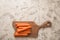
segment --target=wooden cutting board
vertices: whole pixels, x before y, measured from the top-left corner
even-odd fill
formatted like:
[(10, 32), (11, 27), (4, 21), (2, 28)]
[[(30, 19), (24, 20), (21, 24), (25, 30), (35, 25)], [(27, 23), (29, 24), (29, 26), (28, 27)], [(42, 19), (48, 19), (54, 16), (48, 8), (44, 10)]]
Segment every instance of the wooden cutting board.
[[(38, 35), (39, 29), (44, 28), (51, 27), (51, 22), (49, 21), (44, 22), (42, 25), (37, 25), (35, 22), (31, 21), (13, 21), (13, 27), (16, 33), (17, 30), (16, 23), (21, 23), (19, 24), (20, 26), (22, 22), (23, 24), (22, 26), (26, 25), (24, 23), (26, 23), (30, 25), (31, 26), (30, 30), (30, 34), (29, 34), (26, 36), (16, 36), (14, 32), (14, 36), (17, 37), (34, 37), (34, 38), (38, 37)], [(28, 30), (23, 30), (26, 31)], [(22, 30), (22, 32), (23, 32), (23, 31)], [(20, 33), (21, 35), (21, 32)], [(25, 33), (26, 33), (26, 32), (25, 31)]]

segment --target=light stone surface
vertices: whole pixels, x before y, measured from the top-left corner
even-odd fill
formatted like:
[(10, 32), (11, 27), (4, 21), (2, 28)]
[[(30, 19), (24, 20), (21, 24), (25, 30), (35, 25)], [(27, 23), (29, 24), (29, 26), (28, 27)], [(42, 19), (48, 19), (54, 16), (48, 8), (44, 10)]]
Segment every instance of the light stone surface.
[(33, 21), (37, 23), (39, 25), (40, 25), (44, 22), (48, 20), (50, 20), (52, 23), (52, 27), (50, 28), (40, 29), (38, 35), (39, 33), (38, 38), (20, 38), (17, 40), (60, 40), (60, 0), (0, 0), (0, 40), (16, 40), (16, 39), (13, 34), (14, 34), (14, 30), (12, 26), (12, 22), (17, 20), (18, 21)]

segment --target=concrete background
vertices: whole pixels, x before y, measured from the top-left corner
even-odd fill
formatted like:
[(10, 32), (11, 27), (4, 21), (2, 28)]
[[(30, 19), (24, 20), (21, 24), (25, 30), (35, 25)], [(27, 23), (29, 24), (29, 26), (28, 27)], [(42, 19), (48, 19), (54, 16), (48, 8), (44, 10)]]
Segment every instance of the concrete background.
[(16, 40), (16, 39), (13, 34), (14, 34), (14, 30), (12, 24), (12, 22), (17, 20), (18, 21), (33, 21), (37, 23), (39, 25), (40, 25), (44, 22), (48, 20), (50, 20), (52, 23), (52, 27), (50, 28), (40, 29), (38, 35), (39, 33), (38, 38), (20, 38), (17, 40), (60, 40), (60, 0), (0, 0), (0, 40)]

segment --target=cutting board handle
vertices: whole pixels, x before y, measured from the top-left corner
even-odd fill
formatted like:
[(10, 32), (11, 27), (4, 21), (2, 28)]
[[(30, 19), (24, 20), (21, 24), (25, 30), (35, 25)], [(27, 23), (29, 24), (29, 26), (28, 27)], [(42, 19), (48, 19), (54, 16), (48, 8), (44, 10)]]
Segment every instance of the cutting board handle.
[(39, 30), (41, 28), (45, 28), (53, 26), (51, 25), (53, 24), (49, 21), (44, 22), (41, 26), (40, 24)]

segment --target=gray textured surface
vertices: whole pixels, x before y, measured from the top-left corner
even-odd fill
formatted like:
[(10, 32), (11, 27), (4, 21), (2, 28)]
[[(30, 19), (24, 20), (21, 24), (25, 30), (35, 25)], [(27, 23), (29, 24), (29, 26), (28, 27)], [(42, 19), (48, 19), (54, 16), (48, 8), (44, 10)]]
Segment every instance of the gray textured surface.
[(35, 21), (38, 25), (42, 25), (40, 24), (47, 20), (50, 20), (52, 23), (52, 27), (50, 28), (41, 29), (38, 34), (39, 34), (38, 37), (39, 38), (21, 38), (18, 40), (60, 40), (60, 0), (0, 0), (0, 40), (16, 40), (14, 36), (13, 37), (14, 30), (12, 26), (12, 21), (18, 20), (19, 22), (19, 20), (22, 21)]

